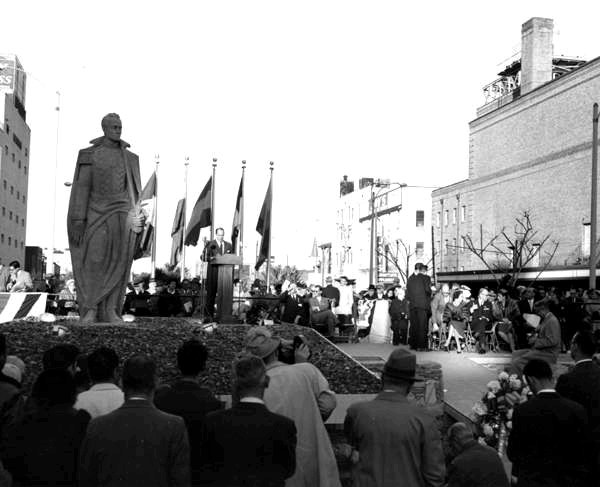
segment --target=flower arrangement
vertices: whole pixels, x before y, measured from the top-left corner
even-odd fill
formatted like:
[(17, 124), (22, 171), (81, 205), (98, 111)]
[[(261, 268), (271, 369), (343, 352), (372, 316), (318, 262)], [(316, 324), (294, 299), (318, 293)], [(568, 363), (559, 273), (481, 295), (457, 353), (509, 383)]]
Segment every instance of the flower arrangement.
[(503, 371), (498, 374), (498, 379), (490, 381), (487, 385), (487, 390), (480, 401), (475, 404), (472, 409), (472, 418), (477, 427), (477, 431), (480, 442), (496, 449), (502, 457), (505, 452), (508, 436), (512, 426), (512, 417), (515, 406), (528, 400), (531, 393), (529, 387), (525, 386), (515, 373), (511, 375)]

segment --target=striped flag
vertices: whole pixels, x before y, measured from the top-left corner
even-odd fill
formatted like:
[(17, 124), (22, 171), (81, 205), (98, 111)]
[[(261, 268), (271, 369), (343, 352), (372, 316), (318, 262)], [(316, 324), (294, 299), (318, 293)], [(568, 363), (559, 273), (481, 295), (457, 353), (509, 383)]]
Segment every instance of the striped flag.
[(184, 230), (186, 211), (186, 201), (183, 197), (178, 203), (171, 233), (172, 241), (172, 245), (170, 261), (170, 265), (174, 266), (179, 262), (184, 243)]
[(143, 189), (139, 199), (139, 204), (141, 208), (146, 216), (145, 224), (140, 236), (138, 252), (135, 258), (147, 257), (151, 256), (154, 237), (154, 229), (156, 206), (157, 182), (156, 172), (154, 172)]
[(259, 253), (255, 267), (257, 271), (263, 263), (270, 257), (271, 222), (272, 198), (272, 177), (271, 179), (265, 197), (257, 223), (256, 230), (262, 237)]
[(237, 196), (232, 228), (231, 240), (233, 251), (233, 253), (238, 254), (237, 246), (238, 238), (242, 230), (242, 224), (243, 226), (242, 218), (243, 196), (243, 191), (244, 175), (242, 174), (239, 187)]
[(30, 317), (40, 317), (45, 311), (46, 307), (47, 293), (16, 293), (0, 293), (0, 323), (4, 323), (19, 319)]
[(191, 245), (196, 246), (199, 238), (201, 228), (207, 227), (211, 225), (212, 221), (212, 176), (211, 176), (202, 191), (193, 209), (187, 228), (185, 239), (185, 245)]

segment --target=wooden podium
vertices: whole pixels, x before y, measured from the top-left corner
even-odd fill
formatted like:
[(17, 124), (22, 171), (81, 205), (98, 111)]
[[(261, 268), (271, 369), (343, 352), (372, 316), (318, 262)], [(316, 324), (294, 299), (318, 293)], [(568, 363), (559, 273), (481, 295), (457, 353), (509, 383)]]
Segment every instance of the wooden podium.
[(219, 323), (232, 323), (234, 319), (232, 315), (233, 293), (233, 269), (235, 265), (241, 265), (242, 261), (241, 256), (231, 254), (220, 255), (215, 257), (211, 264), (218, 267), (217, 297), (216, 302), (217, 307), (216, 318)]

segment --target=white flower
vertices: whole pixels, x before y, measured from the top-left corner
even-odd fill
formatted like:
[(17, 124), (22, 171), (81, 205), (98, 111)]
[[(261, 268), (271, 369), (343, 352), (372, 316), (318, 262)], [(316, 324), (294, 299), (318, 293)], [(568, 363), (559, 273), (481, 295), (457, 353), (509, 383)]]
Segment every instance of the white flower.
[(495, 380), (491, 380), (487, 385), (487, 387), (491, 392), (496, 393), (500, 391), (501, 387), (499, 381)]
[(486, 443), (484, 438), (483, 437), (479, 437), (478, 439), (478, 443), (484, 446), (487, 446), (487, 443)]
[(486, 405), (479, 401), (474, 404), (472, 410), (476, 415), (481, 416), (485, 415), (487, 413), (487, 409)]
[(507, 421), (506, 425), (507, 429), (512, 429), (512, 421)]
[(517, 379), (512, 379), (514, 380), (509, 380), (509, 384), (512, 390), (516, 391), (520, 389), (522, 387), (522, 383), (521, 380)]
[(500, 381), (504, 381), (509, 380), (509, 376), (507, 372), (503, 371), (498, 374), (498, 378)]
[(513, 408), (511, 408), (507, 410), (506, 414), (506, 418), (509, 420), (511, 420), (513, 415)]
[(492, 427), (488, 424), (484, 424), (483, 428), (483, 432), (484, 434), (487, 438), (491, 438), (492, 437), (494, 433)]
[(487, 399), (490, 400), (495, 399), (496, 397), (496, 395), (492, 392), (491, 391), (487, 393)]

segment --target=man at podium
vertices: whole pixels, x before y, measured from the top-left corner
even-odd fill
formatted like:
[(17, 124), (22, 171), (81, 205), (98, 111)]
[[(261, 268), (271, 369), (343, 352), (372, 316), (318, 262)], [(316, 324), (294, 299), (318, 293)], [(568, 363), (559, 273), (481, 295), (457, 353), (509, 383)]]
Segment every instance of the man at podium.
[(219, 256), (233, 253), (233, 248), (231, 243), (224, 241), (224, 229), (220, 227), (215, 230), (215, 239), (207, 241), (202, 255), (202, 260), (208, 263), (206, 282), (206, 317), (212, 320), (215, 310), (215, 301), (218, 285), (218, 266), (213, 263), (215, 259)]

